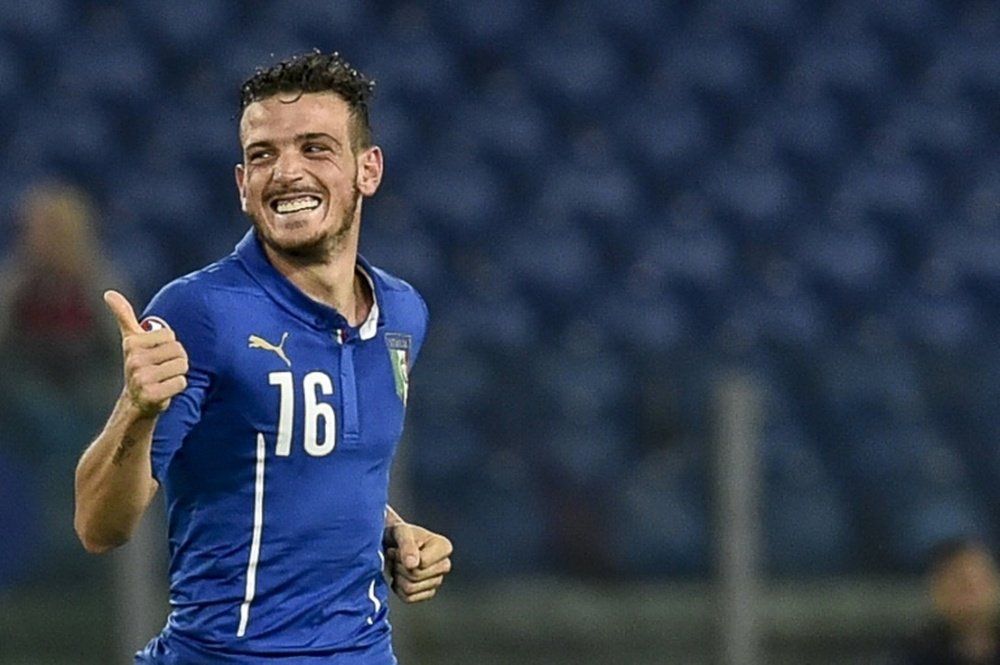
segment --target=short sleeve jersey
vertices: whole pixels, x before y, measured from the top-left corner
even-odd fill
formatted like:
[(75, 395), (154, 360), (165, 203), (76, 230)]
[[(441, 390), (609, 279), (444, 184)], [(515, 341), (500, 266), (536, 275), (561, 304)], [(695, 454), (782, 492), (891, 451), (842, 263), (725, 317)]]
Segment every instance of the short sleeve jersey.
[(382, 543), (390, 465), (402, 431), (411, 367), (423, 343), (427, 322), (426, 304), (411, 286), (358, 258), (358, 270), (369, 280), (375, 298), (371, 314), (361, 326), (353, 327), (334, 309), (310, 299), (271, 265), (252, 230), (227, 258), (165, 286), (144, 311), (144, 326), (170, 325), (189, 355), (188, 386), (160, 417), (153, 437), (152, 470), (166, 496), (170, 557), (170, 615), (166, 628), (144, 651), (149, 663), (255, 663), (265, 659), (289, 664), (329, 662), (386, 665), (395, 663), (390, 644)]

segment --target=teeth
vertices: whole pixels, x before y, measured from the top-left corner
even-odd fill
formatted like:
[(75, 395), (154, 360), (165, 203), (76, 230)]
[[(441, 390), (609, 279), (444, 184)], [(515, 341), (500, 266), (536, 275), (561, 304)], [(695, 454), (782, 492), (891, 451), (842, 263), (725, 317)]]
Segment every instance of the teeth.
[(317, 208), (320, 204), (319, 199), (311, 196), (302, 196), (297, 198), (278, 201), (274, 205), (274, 209), (280, 214), (287, 214), (307, 210), (311, 210)]

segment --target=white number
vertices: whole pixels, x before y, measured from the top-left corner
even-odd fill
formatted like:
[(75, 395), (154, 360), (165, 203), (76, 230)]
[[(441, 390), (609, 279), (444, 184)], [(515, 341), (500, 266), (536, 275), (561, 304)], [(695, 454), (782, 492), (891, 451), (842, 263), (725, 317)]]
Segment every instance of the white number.
[(294, 393), (292, 372), (285, 371), (268, 373), (270, 385), (279, 385), (280, 400), (277, 441), (275, 452), (277, 456), (289, 456), (291, 449), (291, 442), (293, 426), (294, 404)]
[[(317, 389), (324, 395), (331, 395), (333, 391), (332, 381), (324, 372), (314, 371), (306, 375), (303, 380), (303, 388), (305, 399), (305, 426), (304, 445), (306, 452), (315, 457), (320, 457), (329, 454), (334, 449), (336, 441), (335, 434), (335, 413), (333, 408), (330, 404), (317, 400)], [(324, 424), (322, 443), (318, 438), (319, 423), (320, 419)]]
[[(336, 443), (336, 423), (334, 407), (330, 404), (319, 400), (319, 395), (333, 395), (333, 382), (328, 375), (322, 372), (315, 371), (308, 374), (303, 378), (304, 412), (304, 449), (310, 456), (319, 457), (327, 455), (334, 450)], [(289, 456), (291, 452), (292, 434), (294, 428), (295, 394), (292, 372), (287, 371), (268, 373), (269, 384), (279, 387), (279, 407), (277, 440), (275, 451), (276, 456)], [(322, 438), (318, 437), (322, 431)]]

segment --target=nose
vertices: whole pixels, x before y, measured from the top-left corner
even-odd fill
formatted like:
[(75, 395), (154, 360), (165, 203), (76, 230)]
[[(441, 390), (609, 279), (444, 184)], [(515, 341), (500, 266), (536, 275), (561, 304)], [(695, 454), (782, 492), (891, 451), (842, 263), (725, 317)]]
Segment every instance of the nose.
[(303, 174), (302, 169), (302, 163), (294, 153), (286, 152), (278, 156), (275, 162), (272, 174), (272, 179), (276, 182), (285, 183), (294, 182), (302, 178)]

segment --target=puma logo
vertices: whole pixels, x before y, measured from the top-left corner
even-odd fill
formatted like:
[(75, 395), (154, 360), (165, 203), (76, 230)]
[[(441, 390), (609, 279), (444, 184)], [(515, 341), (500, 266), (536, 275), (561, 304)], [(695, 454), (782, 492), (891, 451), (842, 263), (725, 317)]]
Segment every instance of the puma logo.
[(285, 352), (283, 347), (289, 333), (285, 332), (282, 336), (280, 342), (276, 345), (256, 335), (250, 335), (248, 341), (248, 348), (257, 348), (272, 351), (278, 355), (290, 368), (291, 362)]

